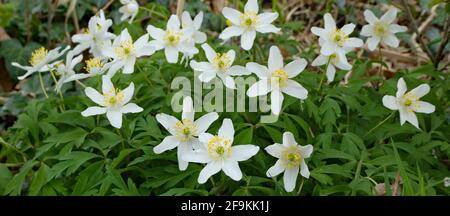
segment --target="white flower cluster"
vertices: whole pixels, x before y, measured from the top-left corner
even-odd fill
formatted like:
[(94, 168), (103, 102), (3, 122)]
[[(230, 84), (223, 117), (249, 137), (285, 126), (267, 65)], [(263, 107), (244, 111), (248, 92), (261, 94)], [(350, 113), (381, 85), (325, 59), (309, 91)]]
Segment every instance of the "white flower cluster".
[[(163, 48), (167, 62), (174, 63), (185, 60), (193, 70), (201, 72), (198, 79), (203, 82), (208, 82), (218, 77), (227, 88), (237, 88), (233, 77), (254, 74), (260, 79), (248, 89), (247, 96), (252, 97), (270, 94), (271, 102), (271, 112), (276, 115), (280, 115), (284, 98), (283, 93), (302, 100), (307, 98), (309, 91), (293, 79), (306, 69), (307, 63), (306, 59), (298, 58), (285, 65), (280, 49), (274, 45), (270, 49), (267, 66), (250, 61), (245, 66), (233, 65), (236, 55), (235, 50), (219, 53), (206, 43), (207, 35), (200, 30), (203, 19), (202, 11), (192, 19), (188, 12), (183, 12), (181, 20), (175, 14), (170, 17), (164, 30), (151, 25), (147, 26), (147, 33), (134, 41), (126, 28), (117, 36), (107, 30), (113, 25), (112, 20), (105, 18), (104, 12), (100, 11), (98, 16), (94, 16), (90, 19), (86, 30), (73, 36), (72, 41), (78, 44), (67, 53), (65, 62), (58, 60), (70, 47), (63, 49), (59, 47), (49, 51), (42, 47), (33, 52), (30, 62), (31, 66), (13, 65), (28, 71), (18, 79), (24, 79), (34, 73), (50, 71), (59, 77), (55, 90), (60, 91), (64, 83), (96, 76), (102, 76), (102, 93), (90, 87), (85, 88), (85, 94), (98, 105), (86, 109), (80, 114), (87, 116), (106, 114), (107, 118), (113, 127), (122, 128), (122, 114), (143, 112), (143, 108), (131, 102), (134, 92), (134, 83), (122, 90), (116, 89), (110, 79), (120, 70), (123, 74), (132, 74), (137, 59), (146, 56), (150, 56)], [(223, 170), (226, 175), (237, 181), (243, 177), (238, 162), (247, 160), (259, 152), (259, 147), (251, 144), (233, 145), (234, 129), (231, 119), (224, 119), (216, 136), (207, 132), (209, 126), (220, 117), (216, 112), (209, 113), (195, 120), (193, 102), (190, 97), (185, 97), (183, 103), (183, 111), (181, 120), (165, 114), (157, 114), (156, 119), (170, 134), (153, 151), (158, 154), (177, 147), (179, 170), (185, 170), (190, 162), (207, 164), (198, 177), (198, 183), (204, 183), (213, 175)], [(355, 24), (347, 24), (338, 29), (332, 15), (328, 13), (324, 16), (324, 28), (312, 27), (311, 32), (319, 37), (320, 55), (312, 62), (312, 66), (326, 65), (326, 74), (329, 83), (335, 79), (336, 67), (342, 70), (350, 70), (352, 66), (345, 55), (364, 44), (361, 39), (350, 37), (355, 28)], [(242, 12), (225, 6), (222, 12), (229, 25), (218, 37), (226, 41), (235, 36), (240, 36), (240, 45), (245, 50), (250, 50), (258, 33), (275, 33), (281, 30), (272, 24), (278, 17), (278, 12), (259, 12), (258, 0), (248, 0)], [(299, 171), (304, 178), (309, 178), (309, 171), (305, 161), (313, 152), (313, 145), (298, 146), (292, 133), (284, 132), (282, 144), (276, 143), (265, 148), (266, 152), (279, 159), (266, 173), (269, 178), (284, 172), (284, 186), (287, 191), (293, 191)], [(415, 112), (430, 113), (434, 111), (434, 106), (418, 100), (430, 91), (430, 87), (424, 83), (406, 94), (406, 85), (402, 77), (398, 82), (398, 91), (396, 96), (385, 96), (382, 101), (388, 109), (399, 110), (401, 125), (406, 121), (418, 127)], [(397, 9), (391, 9), (379, 19), (370, 11), (363, 12), (368, 24), (362, 28), (362, 35), (369, 37), (367, 41), (369, 49), (373, 50), (380, 44), (397, 47), (399, 42), (394, 33), (406, 31), (405, 27), (393, 23), (396, 17)], [(136, 0), (121, 0), (122, 6), (119, 10), (122, 14), (121, 21), (128, 20), (132, 22), (140, 9)], [(85, 49), (93, 56), (84, 62), (86, 73), (76, 73), (74, 69), (82, 60)], [(195, 44), (200, 44), (208, 61), (189, 60), (199, 52)]]

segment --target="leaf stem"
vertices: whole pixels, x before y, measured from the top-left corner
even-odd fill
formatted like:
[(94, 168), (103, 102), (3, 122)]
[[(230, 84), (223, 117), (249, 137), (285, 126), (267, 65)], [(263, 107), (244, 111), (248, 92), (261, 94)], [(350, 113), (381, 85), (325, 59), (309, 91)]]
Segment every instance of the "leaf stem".
[(39, 79), (41, 87), (42, 90), (46, 98), (48, 99), (49, 97), (45, 88), (42, 76), (40, 72), (38, 72)]
[(374, 130), (383, 124), (390, 118), (394, 115), (395, 112), (393, 112), (383, 120), (380, 122), (374, 127), (367, 132), (364, 136), (364, 137), (366, 136)]

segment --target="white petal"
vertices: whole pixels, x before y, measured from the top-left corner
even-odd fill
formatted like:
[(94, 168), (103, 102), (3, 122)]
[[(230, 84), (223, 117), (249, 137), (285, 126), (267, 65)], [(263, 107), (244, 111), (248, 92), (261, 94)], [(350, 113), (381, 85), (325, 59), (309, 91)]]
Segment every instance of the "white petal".
[(259, 64), (252, 62), (246, 64), (246, 69), (253, 73), (254, 73), (261, 79), (268, 78), (270, 74), (269, 73), (268, 68)]
[(168, 150), (169, 150), (173, 149), (179, 145), (179, 141), (176, 136), (166, 136), (163, 141), (159, 144), (153, 148), (154, 153), (159, 154)]
[(213, 65), (211, 63), (207, 62), (198, 62), (194, 60), (193, 59), (190, 63), (191, 68), (196, 71), (213, 72), (214, 76), (215, 74), (215, 69)]
[(182, 117), (183, 121), (185, 119), (192, 121), (194, 121), (195, 110), (194, 112), (194, 110), (192, 98), (189, 96), (185, 97), (184, 96), (183, 103), (183, 108)]
[(307, 166), (305, 161), (303, 159), (300, 165), (301, 166), (300, 169), (300, 173), (303, 177), (308, 178), (309, 178), (310, 174), (309, 169)]
[(355, 24), (349, 23), (351, 24), (347, 24), (342, 27), (341, 30), (346, 36), (350, 35), (353, 31), (356, 26)]
[(372, 11), (368, 10), (365, 10), (364, 13), (365, 20), (370, 24), (376, 24), (374, 23), (378, 22), (378, 18), (374, 15)]
[(380, 41), (380, 37), (376, 36), (374, 36), (369, 38), (368, 37), (367, 42), (369, 50), (374, 51), (377, 47)]
[(283, 92), (293, 97), (295, 97), (303, 100), (307, 98), (308, 92), (304, 87), (297, 82), (293, 80), (288, 80), (287, 82), (287, 86), (283, 88), (282, 87), (282, 92)]
[(223, 162), (223, 166), (222, 169), (227, 176), (236, 181), (237, 181), (241, 180), (242, 176), (242, 173), (239, 166), (238, 162), (230, 160)]
[(202, 44), (201, 47), (202, 47), (209, 62), (214, 62), (215, 57), (216, 59), (217, 53), (206, 43)]
[(178, 17), (179, 16), (172, 14), (174, 15), (171, 15), (167, 23), (167, 29), (179, 29), (180, 27), (180, 21)]
[(232, 147), (232, 154), (230, 157), (230, 159), (237, 161), (245, 161), (257, 154), (258, 150), (259, 152), (259, 147), (254, 145), (239, 145)]
[(401, 125), (403, 125), (405, 121), (407, 121), (409, 122), (417, 128), (419, 129), (419, 127), (417, 117), (414, 112), (403, 110), (405, 109), (400, 109), (400, 115)]
[(311, 30), (312, 33), (320, 37), (325, 35), (326, 33), (325, 29), (317, 27), (312, 27)]
[(305, 146), (299, 146), (300, 151), (303, 158), (309, 158), (313, 151), (313, 146), (310, 144), (309, 144)]
[(212, 134), (206, 133), (200, 133), (198, 137), (200, 142), (205, 143), (205, 144), (209, 142), (210, 139), (214, 137)]
[(174, 47), (170, 46), (168, 46), (165, 48), (165, 52), (166, 60), (170, 63), (176, 63), (178, 60), (178, 49)]
[(194, 24), (195, 29), (200, 29), (201, 27), (201, 26), (203, 19), (204, 15), (202, 11), (200, 11), (194, 18), (193, 22)]
[(255, 29), (257, 29), (255, 30), (261, 33), (275, 33), (280, 31), (281, 29), (271, 24), (264, 24), (262, 25), (257, 25)]
[(222, 73), (218, 73), (217, 75), (223, 82), (226, 87), (231, 89), (235, 89), (236, 87), (236, 85), (233, 78), (230, 76), (226, 74)]
[(268, 169), (266, 173), (267, 177), (274, 177), (278, 175), (284, 171), (285, 171), (285, 166), (283, 165), (283, 161), (280, 159), (276, 161), (276, 162), (273, 166)]
[(226, 52), (226, 55), (231, 63), (233, 63), (235, 59), (236, 54), (234, 50), (230, 49), (230, 50)]
[(172, 134), (176, 134), (175, 130), (175, 126), (176, 124), (179, 120), (172, 116), (162, 113), (160, 114), (158, 114), (155, 116), (157, 121), (167, 130)]
[(401, 26), (397, 24), (392, 24), (389, 26), (389, 30), (390, 32), (396, 34), (394, 33), (405, 32), (408, 30), (406, 26)]
[(200, 163), (207, 163), (213, 160), (206, 149), (197, 149), (199, 150), (192, 151), (184, 155), (183, 155), (182, 159), (189, 162)]
[(390, 24), (391, 23), (396, 19), (397, 11), (397, 9), (396, 8), (392, 8), (388, 10), (380, 19), (381, 22), (382, 20), (382, 22)]
[(177, 148), (177, 155), (179, 170), (182, 171), (186, 170), (188, 166), (189, 162), (183, 159), (185, 155), (186, 155), (190, 152), (192, 152), (191, 144), (189, 143), (184, 142), (180, 142)]
[(231, 76), (235, 76), (250, 75), (251, 73), (247, 68), (242, 66), (235, 65), (231, 67), (230, 67), (228, 71), (228, 74)]
[(336, 24), (333, 18), (330, 13), (326, 13), (324, 16), (324, 26), (326, 30), (335, 30), (336, 28)]
[(240, 23), (240, 17), (242, 14), (242, 13), (232, 8), (226, 7), (225, 6), (222, 10), (222, 13), (225, 18), (229, 20), (235, 25), (239, 25)]
[(247, 96), (250, 97), (254, 97), (262, 95), (265, 95), (271, 91), (272, 89), (267, 79), (263, 79), (253, 84), (247, 91)]
[(271, 110), (274, 115), (279, 115), (279, 114), (281, 111), (282, 105), (284, 98), (281, 92), (282, 91), (276, 90), (271, 92)]
[(103, 94), (107, 94), (114, 93), (115, 95), (115, 90), (114, 86), (111, 81), (111, 78), (109, 76), (103, 75), (102, 78), (102, 90)]
[(300, 167), (296, 166), (292, 168), (290, 168), (285, 170), (283, 178), (284, 185), (285, 189), (287, 192), (291, 192), (295, 189), (297, 177), (298, 176), (299, 168)]
[(197, 127), (197, 133), (200, 134), (206, 132), (207, 130), (213, 122), (217, 120), (219, 116), (216, 112), (212, 112), (204, 115), (196, 120), (195, 123)]
[(292, 78), (296, 76), (304, 70), (307, 65), (307, 61), (305, 59), (301, 58), (302, 59), (297, 59), (291, 62), (284, 67), (284, 69), (287, 74), (289, 78)]
[(218, 132), (218, 136), (220, 137), (224, 137), (232, 141), (234, 140), (234, 133), (235, 133), (232, 121), (228, 118), (225, 118), (223, 121), (222, 125), (219, 130)]
[(269, 154), (273, 156), (273, 157), (280, 158), (282, 157), (282, 155), (284, 148), (282, 144), (275, 143), (275, 144), (270, 145), (265, 148), (265, 151)]
[(416, 112), (430, 114), (428, 113), (433, 113), (435, 110), (435, 106), (430, 103), (421, 101), (416, 102), (418, 103), (418, 108), (414, 111)]
[(123, 92), (122, 105), (126, 104), (127, 103), (132, 99), (134, 92), (134, 84), (132, 81), (129, 86), (122, 91)]
[(333, 64), (328, 64), (328, 66), (326, 70), (327, 82), (327, 83), (331, 83), (334, 80), (335, 76), (336, 70)]
[(195, 43), (202, 44), (200, 43), (205, 43), (207, 39), (207, 37), (206, 33), (198, 31), (196, 31), (193, 35), (192, 37), (195, 42)]
[(212, 162), (207, 164), (201, 171), (198, 178), (198, 182), (201, 184), (205, 183), (211, 176), (219, 172), (221, 169), (222, 168), (220, 162), (216, 161), (212, 161)]
[(212, 79), (216, 77), (216, 72), (214, 71), (207, 71), (203, 72), (203, 73), (198, 76), (200, 77), (198, 77), (201, 82), (206, 82), (206, 83), (211, 81)]
[(400, 78), (398, 81), (397, 86), (397, 90), (396, 97), (398, 98), (404, 95), (407, 90), (407, 87), (405, 82), (403, 78)]
[(336, 49), (334, 45), (332, 45), (334, 44), (327, 41), (325, 41), (320, 50), (320, 52), (322, 55), (329, 56), (333, 54), (334, 52), (335, 54)]
[(106, 108), (100, 107), (90, 107), (88, 108), (81, 113), (82, 116), (86, 117), (90, 116), (103, 114), (106, 113)]
[(283, 58), (280, 51), (278, 47), (274, 46), (271, 46), (269, 54), (268, 67), (270, 72), (275, 70), (282, 69), (284, 65)]
[(276, 12), (266, 12), (259, 14), (257, 17), (257, 19), (259, 23), (268, 24), (272, 23), (272, 22), (278, 18), (279, 14)]
[(283, 146), (287, 147), (296, 146), (297, 146), (297, 143), (294, 136), (291, 132), (286, 132), (284, 133), (283, 134)]
[(399, 42), (400, 42), (396, 36), (394, 35), (388, 35), (385, 37), (383, 37), (382, 42), (387, 45), (391, 47), (395, 48), (399, 46)]
[(220, 39), (225, 40), (226, 40), (232, 37), (242, 35), (244, 32), (244, 28), (237, 26), (231, 26), (226, 28), (225, 28), (219, 36)]
[(311, 64), (313, 66), (319, 66), (327, 64), (329, 57), (321, 54), (315, 58)]
[(123, 113), (138, 113), (143, 111), (143, 108), (140, 107), (134, 103), (129, 103), (127, 104), (121, 108), (120, 112)]
[(258, 13), (259, 9), (258, 1), (256, 0), (248, 0), (244, 7), (245, 14), (246, 13), (252, 12), (257, 13)]
[(360, 47), (364, 45), (362, 44), (364, 44), (362, 40), (358, 38), (349, 38), (345, 40), (344, 45), (346, 47)]
[(122, 124), (122, 113), (117, 111), (108, 111), (106, 114), (107, 117), (111, 125), (116, 128), (121, 128)]
[(245, 50), (250, 50), (252, 48), (256, 35), (256, 31), (254, 30), (250, 30), (248, 31), (244, 31), (241, 37), (241, 47)]
[(430, 89), (430, 86), (427, 84), (422, 84), (418, 86), (410, 91), (410, 95), (411, 94), (420, 98), (424, 96), (429, 93)]
[(368, 37), (374, 35), (373, 28), (373, 26), (369, 24), (368, 25), (364, 25), (362, 28), (361, 32), (359, 33), (363, 36), (364, 36)]
[(85, 88), (85, 93), (87, 97), (88, 97), (94, 102), (99, 105), (104, 106), (104, 100), (105, 100), (103, 95), (102, 95), (94, 89), (90, 87), (86, 87), (88, 88)]
[(397, 101), (397, 98), (393, 96), (387, 95), (386, 95), (382, 98), (382, 102), (385, 107), (391, 110), (397, 110), (399, 109)]

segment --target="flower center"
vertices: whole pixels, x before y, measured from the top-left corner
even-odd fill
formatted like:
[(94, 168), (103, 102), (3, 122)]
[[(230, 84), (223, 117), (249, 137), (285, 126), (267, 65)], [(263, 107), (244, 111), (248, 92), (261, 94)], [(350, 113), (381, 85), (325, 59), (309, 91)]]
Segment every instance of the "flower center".
[(92, 58), (88, 60), (86, 60), (85, 64), (86, 62), (86, 67), (84, 67), (85, 70), (90, 73), (95, 69), (99, 69), (103, 67), (103, 64), (99, 58)]
[(297, 146), (292, 146), (287, 149), (283, 151), (282, 157), (285, 163), (287, 168), (292, 168), (299, 165), (301, 161), (302, 157), (300, 152)]
[(227, 157), (231, 156), (232, 152), (231, 143), (232, 145), (231, 140), (217, 136), (215, 136), (209, 140), (207, 147), (208, 152), (214, 159), (218, 160)]
[(255, 28), (257, 21), (257, 13), (252, 11), (246, 13), (241, 15), (240, 18), (240, 22), (241, 26), (247, 28), (247, 29), (251, 28)]
[(179, 139), (180, 140), (184, 142), (190, 140), (194, 135), (197, 131), (197, 127), (191, 120), (187, 119), (182, 119), (182, 121), (178, 121), (175, 126), (176, 128), (176, 134)]
[(46, 57), (48, 53), (48, 50), (46, 48), (42, 47), (38, 49), (37, 49), (33, 52), (30, 60), (30, 64), (33, 66), (35, 66), (43, 62)]
[(331, 54), (329, 58), (330, 58), (330, 62), (334, 64), (337, 64), (339, 61), (339, 57), (334, 53), (332, 54)]
[(279, 87), (285, 87), (287, 86), (288, 76), (286, 72), (281, 68), (272, 72), (271, 77), (271, 85)]
[(335, 43), (339, 45), (338, 46), (342, 47), (344, 42), (347, 40), (348, 36), (346, 36), (344, 32), (343, 33), (340, 29), (336, 29), (331, 35), (331, 40), (335, 42)]
[(127, 58), (135, 53), (135, 48), (132, 40), (129, 39), (122, 42), (119, 47), (114, 48), (115, 53), (121, 58)]
[(225, 71), (230, 67), (232, 62), (231, 61), (225, 53), (217, 53), (216, 57), (214, 58), (213, 62), (216, 68), (221, 71)]
[(228, 26), (232, 26), (232, 22), (228, 19), (226, 21), (226, 25)]
[(408, 94), (403, 95), (401, 99), (400, 100), (406, 110), (411, 112), (416, 111), (419, 107), (420, 106), (417, 102), (419, 98), (417, 96), (410, 93), (406, 93)]
[(163, 39), (166, 43), (166, 44), (170, 46), (174, 46), (178, 45), (180, 41), (183, 34), (181, 31), (175, 30), (167, 30), (165, 36), (164, 35)]
[(117, 94), (114, 93), (114, 89), (112, 89), (112, 90), (104, 95), (105, 101), (105, 105), (109, 107), (118, 107), (116, 106), (122, 104), (123, 98), (124, 98), (124, 94), (122, 91), (116, 90)]
[(385, 23), (381, 22), (377, 22), (374, 27), (374, 33), (379, 36), (382, 36), (386, 34), (388, 29), (388, 27)]

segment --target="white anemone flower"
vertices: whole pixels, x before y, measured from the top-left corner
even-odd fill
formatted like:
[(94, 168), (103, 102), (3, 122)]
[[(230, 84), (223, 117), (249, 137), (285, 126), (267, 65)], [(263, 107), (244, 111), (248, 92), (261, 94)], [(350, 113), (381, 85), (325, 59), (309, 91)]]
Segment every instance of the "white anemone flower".
[(18, 62), (13, 62), (11, 65), (27, 71), (24, 75), (18, 77), (19, 80), (22, 80), (26, 78), (36, 72), (46, 72), (51, 70), (57, 62), (53, 62), (61, 56), (68, 50), (70, 49), (70, 46), (67, 46), (66, 48), (60, 51), (61, 47), (58, 47), (52, 50), (48, 51), (46, 48), (42, 47), (35, 50), (32, 54), (29, 62), (31, 66), (23, 66), (17, 63)]
[(192, 56), (199, 52), (195, 46), (195, 42), (191, 40), (187, 40), (187, 38), (192, 36), (191, 31), (192, 33), (192, 28), (186, 29), (181, 29), (180, 26), (181, 26), (179, 18), (175, 15), (171, 15), (167, 23), (166, 30), (163, 30), (150, 25), (147, 27), (147, 31), (154, 40), (150, 41), (150, 44), (155, 47), (156, 50), (164, 49), (165, 53), (166, 60), (170, 63), (178, 63), (178, 57), (180, 51), (183, 55)]
[(339, 69), (343, 70), (347, 70), (347, 71), (352, 69), (352, 65), (348, 63), (347, 58), (342, 59), (337, 55), (334, 52), (332, 55), (326, 56), (322, 54), (319, 55), (310, 65), (315, 66), (328, 65), (326, 69), (327, 82), (329, 83), (333, 81), (335, 77), (336, 71), (336, 67)]
[(407, 89), (406, 83), (403, 78), (399, 78), (397, 85), (397, 91), (396, 96), (385, 95), (382, 99), (383, 105), (389, 109), (394, 110), (398, 110), (400, 115), (400, 124), (403, 125), (407, 121), (409, 122), (417, 128), (419, 128), (417, 117), (414, 112), (429, 114), (435, 112), (435, 106), (427, 102), (420, 101), (419, 99), (425, 95), (430, 91), (430, 86), (427, 84), (422, 84), (417, 87), (406, 93)]
[(206, 42), (207, 38), (206, 33), (200, 31), (201, 25), (204, 17), (203, 12), (200, 12), (192, 19), (189, 13), (190, 12), (184, 11), (182, 14), (182, 28), (188, 30), (186, 31), (191, 33), (192, 34), (185, 39), (190, 40), (191, 40), (198, 44), (202, 44), (202, 43)]
[(100, 10), (99, 16), (94, 16), (90, 18), (88, 25), (88, 29), (83, 33), (77, 34), (72, 36), (72, 41), (79, 44), (74, 48), (74, 56), (89, 48), (89, 52), (95, 57), (100, 58), (104, 58), (103, 50), (111, 45), (111, 40), (115, 38), (115, 34), (108, 32), (109, 27), (113, 24), (111, 19), (106, 19), (103, 10)]
[(368, 37), (367, 41), (368, 47), (371, 51), (375, 50), (379, 43), (395, 48), (399, 46), (399, 41), (395, 34), (401, 32), (407, 31), (407, 27), (403, 26), (393, 23), (395, 21), (397, 13), (397, 8), (391, 8), (379, 19), (374, 15), (372, 11), (368, 10), (364, 10), (364, 16), (366, 20), (369, 24), (363, 26), (361, 33), (361, 35)]
[(288, 192), (292, 192), (295, 188), (297, 177), (300, 169), (300, 173), (304, 178), (309, 178), (310, 174), (309, 170), (305, 161), (306, 158), (309, 158), (313, 151), (313, 146), (309, 144), (305, 146), (298, 145), (292, 133), (290, 132), (285, 132), (283, 135), (283, 144), (277, 144), (277, 143), (270, 145), (265, 148), (266, 152), (267, 152), (274, 157), (278, 158), (274, 166), (269, 168), (266, 174), (269, 177), (274, 177), (284, 172), (283, 180), (285, 189)]
[(123, 6), (119, 8), (119, 11), (122, 15), (120, 19), (120, 21), (123, 21), (129, 19), (129, 23), (133, 22), (134, 19), (138, 13), (139, 9), (139, 4), (135, 1), (137, 0), (120, 0), (120, 2)]
[(363, 42), (361, 39), (349, 36), (353, 31), (355, 27), (355, 24), (346, 24), (340, 29), (336, 27), (336, 24), (331, 14), (327, 13), (324, 16), (324, 28), (312, 27), (311, 30), (312, 33), (320, 37), (319, 39), (319, 43), (321, 47), (320, 53), (326, 56), (329, 56), (335, 53), (342, 59), (345, 58), (345, 54), (350, 50), (354, 48), (363, 46)]
[(217, 76), (221, 79), (226, 87), (232, 89), (237, 88), (233, 78), (231, 76), (249, 75), (251, 73), (245, 67), (236, 65), (232, 65), (235, 59), (235, 50), (230, 50), (225, 53), (216, 53), (207, 43), (201, 45), (209, 62), (198, 62), (193, 60), (189, 63), (194, 70), (202, 72), (199, 76), (199, 80), (203, 82), (209, 82)]
[(215, 112), (206, 114), (196, 120), (194, 118), (195, 110), (194, 112), (193, 102), (191, 97), (185, 97), (183, 100), (183, 106), (182, 119), (180, 120), (172, 116), (165, 114), (157, 114), (156, 117), (157, 121), (169, 131), (171, 135), (166, 137), (160, 144), (154, 147), (153, 151), (157, 154), (176, 148), (177, 148), (178, 165), (181, 171), (186, 170), (189, 162), (183, 159), (185, 155), (190, 153), (199, 146), (198, 135), (205, 132), (214, 121), (218, 119), (219, 115)]
[(61, 88), (64, 83), (67, 83), (74, 80), (71, 76), (75, 75), (74, 67), (82, 61), (83, 57), (83, 55), (79, 55), (74, 58), (74, 53), (73, 51), (69, 51), (66, 56), (66, 62), (64, 63), (60, 63), (55, 65), (56, 73), (59, 77), (59, 79), (57, 83), (55, 88), (57, 92), (60, 92)]
[(118, 70), (122, 68), (124, 74), (130, 74), (134, 72), (134, 66), (137, 58), (144, 56), (148, 56), (152, 55), (155, 51), (154, 47), (149, 44), (149, 35), (145, 34), (139, 38), (133, 43), (133, 40), (129, 34), (127, 29), (124, 29), (118, 37), (116, 37), (111, 47), (105, 50), (105, 55), (113, 59), (109, 68), (108, 75), (112, 77)]
[(207, 133), (203, 133), (198, 136), (201, 143), (200, 148), (185, 156), (185, 160), (197, 163), (206, 163), (206, 165), (199, 174), (198, 181), (201, 184), (205, 183), (211, 176), (223, 170), (225, 174), (235, 181), (239, 181), (242, 177), (242, 173), (239, 166), (238, 162), (247, 160), (253, 156), (256, 155), (259, 150), (258, 146), (248, 144), (242, 145), (232, 146), (234, 138), (234, 129), (232, 121), (229, 119), (224, 119), (222, 125), (218, 131), (218, 135), (214, 135)]
[(85, 117), (96, 115), (101, 115), (106, 113), (106, 116), (112, 126), (116, 128), (121, 128), (122, 124), (122, 115), (128, 113), (138, 113), (143, 111), (143, 109), (134, 103), (129, 103), (133, 96), (134, 92), (134, 83), (131, 83), (128, 87), (121, 91), (114, 88), (109, 76), (104, 75), (102, 78), (102, 94), (90, 87), (85, 88), (85, 94), (94, 102), (100, 106), (89, 107), (80, 114)]
[(247, 63), (246, 68), (257, 75), (261, 79), (248, 89), (247, 94), (250, 97), (254, 97), (264, 95), (271, 93), (271, 109), (273, 114), (279, 115), (284, 98), (282, 92), (302, 100), (307, 99), (308, 92), (301, 84), (291, 79), (295, 77), (303, 71), (307, 65), (307, 61), (303, 58), (295, 60), (284, 66), (283, 58), (278, 47), (272, 46), (270, 50), (268, 63), (268, 67), (260, 65), (256, 63)]
[(223, 30), (223, 31), (219, 36), (219, 38), (225, 41), (232, 37), (237, 36), (241, 36), (241, 47), (245, 50), (249, 50), (252, 48), (254, 41), (256, 37), (256, 32), (265, 33), (275, 33), (280, 31), (280, 28), (275, 27), (272, 22), (278, 18), (278, 13), (274, 12), (267, 12), (258, 14), (259, 9), (258, 0), (248, 0), (244, 8), (244, 13), (242, 13), (237, 10), (227, 7), (223, 7), (222, 13), (231, 25)]
[(101, 75), (107, 70), (108, 70), (112, 62), (106, 63), (106, 59), (102, 59), (94, 57), (85, 61), (85, 65), (84, 69), (85, 69), (87, 73), (79, 73), (73, 74), (66, 78), (67, 82), (77, 80), (85, 79), (87, 78), (96, 76)]

